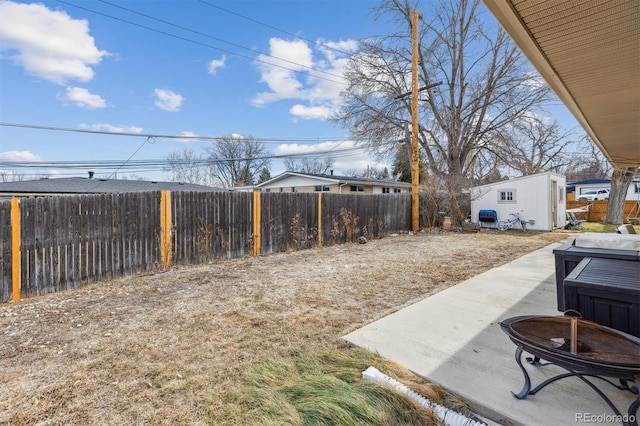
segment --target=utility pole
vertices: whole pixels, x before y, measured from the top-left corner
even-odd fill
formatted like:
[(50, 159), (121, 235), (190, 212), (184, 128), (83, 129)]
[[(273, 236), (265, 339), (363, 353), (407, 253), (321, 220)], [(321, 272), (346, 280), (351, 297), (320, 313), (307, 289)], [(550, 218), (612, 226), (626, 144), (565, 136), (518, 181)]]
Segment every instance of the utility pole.
[(411, 178), (412, 182), (411, 193), (411, 212), (412, 224), (411, 229), (416, 232), (419, 228), (419, 160), (418, 137), (418, 98), (419, 94), (418, 73), (418, 11), (417, 8), (413, 10), (412, 31), (412, 98), (411, 103), (412, 133), (411, 146), (412, 150), (411, 161)]

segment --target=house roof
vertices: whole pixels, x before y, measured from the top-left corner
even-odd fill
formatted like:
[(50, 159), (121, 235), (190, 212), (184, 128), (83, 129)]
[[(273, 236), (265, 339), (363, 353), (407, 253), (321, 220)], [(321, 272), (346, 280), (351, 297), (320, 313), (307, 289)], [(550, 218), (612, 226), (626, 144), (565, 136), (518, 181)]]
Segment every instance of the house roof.
[(385, 186), (407, 188), (411, 188), (411, 183), (365, 178), (345, 176), (320, 174), (303, 173), (287, 171), (278, 175), (271, 179), (254, 186), (257, 188), (268, 186), (276, 183), (281, 180), (291, 177), (305, 177), (314, 179), (320, 182), (343, 184), (364, 184), (380, 186)]
[(517, 182), (526, 180), (537, 179), (544, 176), (550, 177), (554, 177), (557, 179), (565, 179), (564, 175), (549, 171), (535, 174), (523, 176), (515, 178), (507, 179), (494, 182), (487, 184), (479, 185), (470, 188), (474, 189), (486, 187), (491, 187), (507, 185)]
[(166, 190), (177, 191), (196, 191), (203, 192), (226, 191), (225, 189), (201, 185), (173, 182), (105, 179), (76, 177), (69, 178), (58, 178), (52, 179), (48, 178), (36, 180), (0, 183), (0, 194), (4, 195), (17, 194), (71, 194), (94, 193), (114, 193), (137, 192)]
[(571, 186), (580, 185), (584, 185), (603, 184), (608, 185), (612, 182), (611, 181), (610, 179), (588, 179), (590, 180), (586, 180), (568, 183), (567, 185), (573, 185)]
[(484, 0), (485, 4), (589, 135), (612, 165), (619, 168), (640, 166), (640, 66), (640, 2), (636, 0)]

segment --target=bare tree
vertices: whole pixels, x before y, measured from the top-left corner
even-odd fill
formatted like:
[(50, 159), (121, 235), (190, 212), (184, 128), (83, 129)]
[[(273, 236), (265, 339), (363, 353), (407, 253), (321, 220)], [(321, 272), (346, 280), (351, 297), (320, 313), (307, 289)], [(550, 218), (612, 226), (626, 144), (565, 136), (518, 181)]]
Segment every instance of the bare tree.
[(579, 142), (572, 132), (564, 130), (556, 120), (548, 121), (541, 117), (534, 114), (529, 114), (515, 120), (510, 126), (506, 126), (495, 132), (494, 143), (486, 148), (493, 152), (501, 162), (525, 176), (551, 170), (558, 170), (570, 162), (570, 152), (574, 152)]
[(352, 169), (344, 171), (342, 174), (349, 177), (356, 178), (362, 178), (376, 180), (394, 180), (391, 175), (387, 167), (377, 167), (368, 165), (363, 169)]
[(212, 172), (224, 187), (229, 187), (245, 185), (252, 185), (258, 178), (264, 168), (268, 168), (270, 161), (270, 154), (266, 148), (265, 144), (255, 139), (251, 136), (246, 136), (230, 135), (214, 142), (212, 147), (206, 149), (208, 156), (207, 160), (211, 163), (211, 167)]
[(508, 177), (503, 177), (503, 165), (495, 154), (488, 149), (484, 149), (477, 152), (470, 163), (468, 169), (468, 176), (471, 185), (482, 185), (499, 181), (504, 179), (508, 179)]
[(335, 161), (334, 157), (330, 156), (324, 156), (320, 158), (313, 158), (309, 157), (297, 158), (289, 157), (284, 160), (284, 165), (286, 170), (296, 172), (311, 174), (326, 174), (332, 167)]
[(23, 174), (15, 172), (17, 171), (12, 171), (0, 170), (0, 182), (13, 182), (22, 181), (26, 180), (26, 176)]
[(146, 179), (138, 174), (132, 173), (127, 176), (128, 175), (122, 175), (121, 180), (128, 180), (141, 181), (145, 181)]
[(167, 159), (171, 173), (170, 178), (171, 181), (205, 185), (212, 185), (216, 184), (215, 179), (210, 170), (205, 156), (201, 154), (197, 154), (193, 149), (184, 147), (182, 151), (174, 152), (170, 153)]
[(611, 179), (611, 186), (605, 221), (607, 223), (618, 225), (624, 223), (624, 207), (627, 191), (635, 176), (640, 170), (637, 166), (624, 169), (615, 169), (612, 174)]
[(358, 174), (358, 177), (374, 179), (381, 180), (390, 180), (391, 176), (387, 167), (377, 167), (368, 165), (365, 169)]
[[(474, 160), (494, 143), (492, 136), (524, 115), (529, 114), (550, 98), (550, 90), (532, 69), (520, 51), (504, 31), (496, 26), (485, 28), (480, 17), (480, 0), (439, 0), (429, 12), (428, 19), (420, 24), (418, 61), (420, 86), (426, 88), (441, 81), (444, 84), (421, 91), (419, 139), (431, 175), (443, 181), (454, 193), (458, 193), (459, 186), (468, 184), (472, 169), (479, 164)], [(360, 52), (351, 58), (346, 75), (349, 84), (343, 93), (343, 105), (335, 120), (350, 128), (352, 135), (359, 141), (366, 144), (382, 156), (397, 148), (389, 142), (403, 137), (411, 117), (411, 97), (401, 95), (411, 92), (408, 67), (411, 62), (411, 31), (413, 6), (409, 0), (383, 0), (378, 9), (378, 17), (389, 16), (403, 27), (400, 32), (383, 37), (362, 41)], [(488, 172), (494, 165), (486, 164)]]
[(266, 167), (264, 167), (260, 173), (259, 177), (258, 178), (258, 183), (266, 182), (272, 178), (270, 170)]
[(597, 147), (586, 134), (580, 140), (576, 152), (569, 153), (569, 158), (567, 163), (564, 167), (560, 167), (557, 171), (565, 175), (568, 182), (574, 182), (592, 179), (604, 179), (611, 175), (613, 171), (611, 166)]
[[(411, 182), (411, 148), (410, 144), (405, 144), (398, 147), (393, 161), (391, 174), (395, 180), (403, 182)], [(419, 183), (424, 184), (428, 181), (428, 174), (427, 167), (424, 161), (424, 155), (420, 155), (419, 160)]]

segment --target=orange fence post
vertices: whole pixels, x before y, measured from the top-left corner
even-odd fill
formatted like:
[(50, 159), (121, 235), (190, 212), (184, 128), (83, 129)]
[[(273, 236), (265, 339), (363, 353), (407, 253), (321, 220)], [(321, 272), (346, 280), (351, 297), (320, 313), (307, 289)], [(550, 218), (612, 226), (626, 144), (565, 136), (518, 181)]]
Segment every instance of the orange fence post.
[(11, 231), (12, 269), (12, 299), (15, 301), (19, 301), (21, 297), (21, 256), (20, 249), (21, 234), (20, 223), (20, 206), (19, 199), (14, 196), (11, 200)]
[(164, 267), (170, 267), (171, 263), (171, 253), (172, 249), (171, 232), (171, 192), (168, 190), (161, 190), (161, 212), (160, 217), (161, 227), (161, 231), (160, 235), (161, 239), (160, 243), (161, 245), (161, 261)]
[(261, 249), (261, 236), (260, 238), (261, 223), (260, 219), (261, 215), (260, 209), (261, 197), (261, 190), (257, 190), (253, 192), (253, 252), (255, 256), (260, 255)]

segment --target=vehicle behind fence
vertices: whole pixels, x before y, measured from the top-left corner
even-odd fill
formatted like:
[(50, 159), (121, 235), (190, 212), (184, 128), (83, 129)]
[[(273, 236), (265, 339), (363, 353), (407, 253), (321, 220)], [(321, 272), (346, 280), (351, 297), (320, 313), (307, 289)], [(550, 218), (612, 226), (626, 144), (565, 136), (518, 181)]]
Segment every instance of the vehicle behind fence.
[[(12, 200), (0, 200), (0, 303), (18, 293), (23, 298), (75, 288), (86, 283), (119, 277), (176, 264), (197, 264), (255, 254), (268, 254), (357, 241), (359, 237), (380, 238), (390, 233), (406, 231), (411, 223), (410, 194), (382, 194), (368, 195), (313, 193), (261, 193), (259, 197), (246, 192), (173, 192), (167, 205), (170, 223), (163, 226), (163, 194), (159, 192), (20, 198), (18, 210), (19, 226), (12, 222)], [(163, 230), (170, 236), (168, 241), (163, 241)]]

